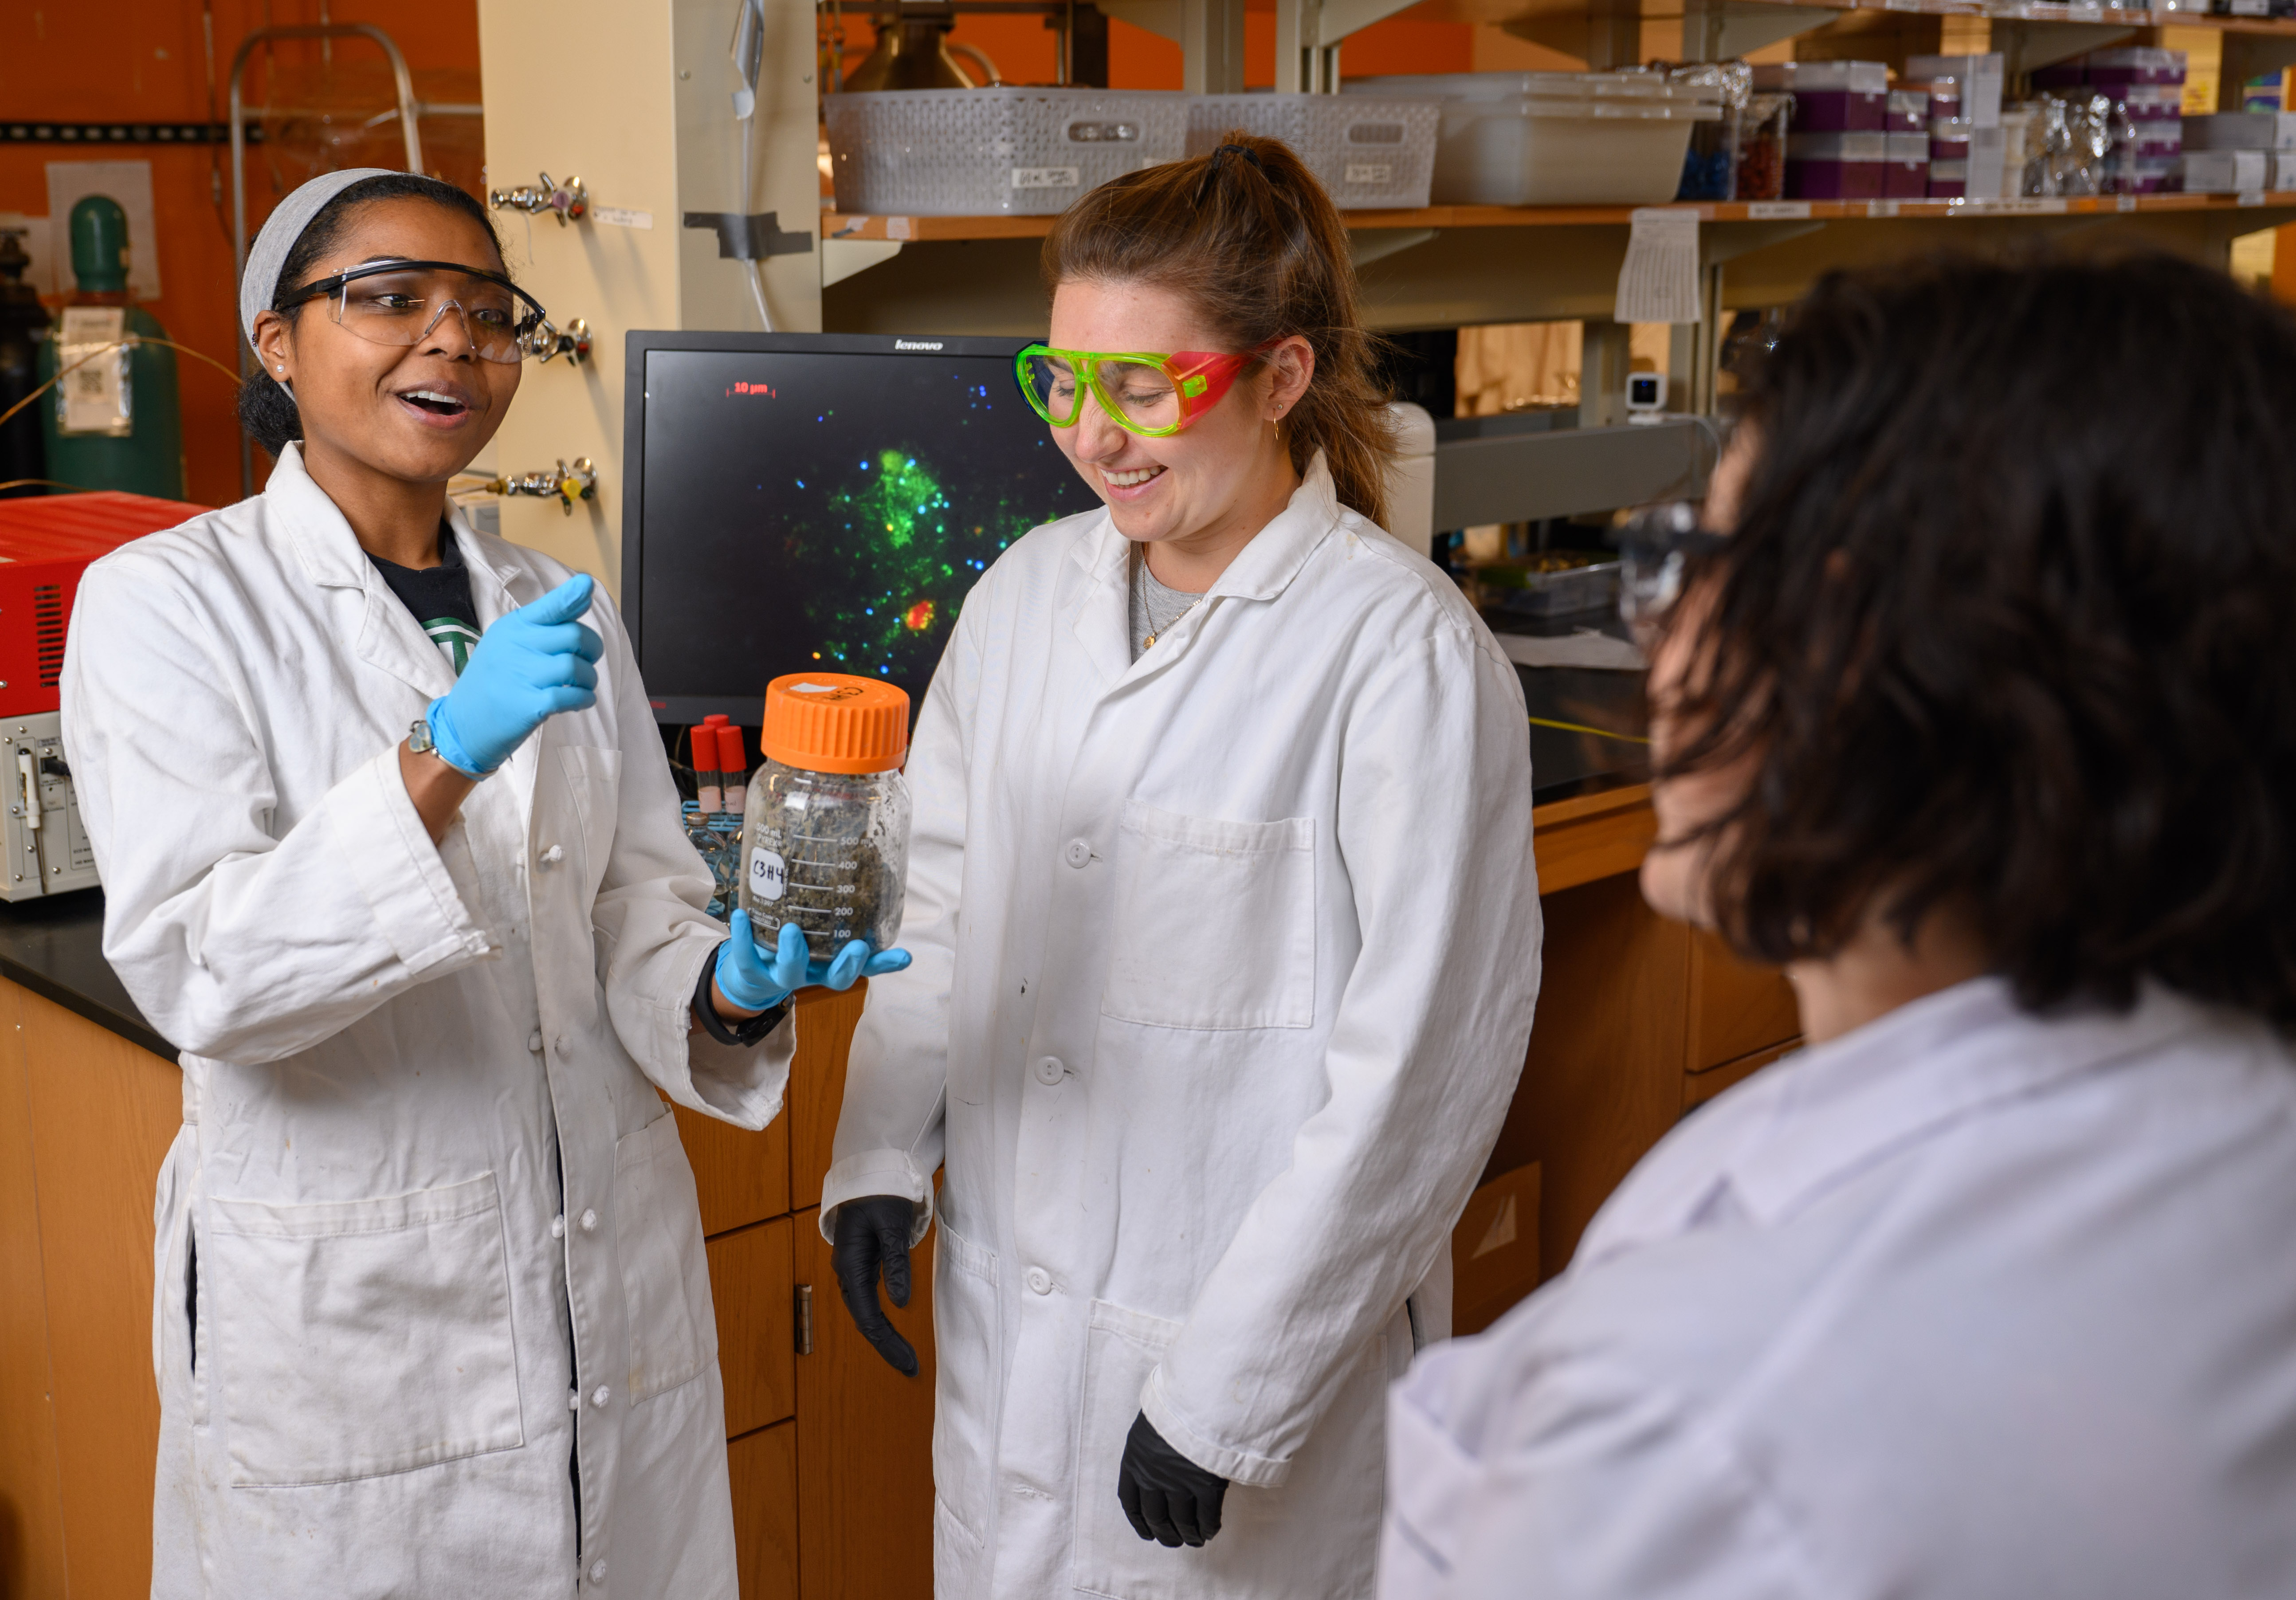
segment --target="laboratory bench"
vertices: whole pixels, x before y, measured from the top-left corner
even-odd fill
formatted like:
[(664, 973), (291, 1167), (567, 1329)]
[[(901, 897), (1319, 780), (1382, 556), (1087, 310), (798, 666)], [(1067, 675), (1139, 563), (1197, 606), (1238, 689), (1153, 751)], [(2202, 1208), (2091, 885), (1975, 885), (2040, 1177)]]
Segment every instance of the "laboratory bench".
[[(153, 1178), (181, 1120), (176, 1054), (140, 1014), (101, 956), (101, 891), (0, 907), (0, 1594), (121, 1600), (147, 1594), (158, 1406), (151, 1355)], [(786, 1113), (759, 1133), (675, 1112), (695, 1174), (717, 1312), (743, 1596), (902, 1600), (931, 1592), (931, 1235), (921, 1251), (912, 1305), (892, 1315), (924, 1362), (918, 1380), (901, 1379), (858, 1336), (840, 1304), (816, 1216), (850, 1042), (866, 986), (843, 996), (815, 992), (800, 1002), (800, 1043)], [(1691, 1108), (1789, 1047), (1798, 1029), (1792, 998), (1776, 973), (1742, 966), (1711, 939), (1656, 919), (1640, 902), (1635, 874), (1654, 830), (1634, 743), (1557, 733), (1562, 745), (1541, 744), (1535, 835), (1546, 915), (1545, 977), (1525, 1073), (1486, 1172), (1455, 1233), (1457, 1326), (1481, 1328), (1564, 1264), (1594, 1210), (1640, 1155)], [(1641, 712), (1635, 674), (1525, 670), (1531, 715), (1638, 733)], [(890, 1531), (882, 1520), (888, 1495), (906, 1510)]]

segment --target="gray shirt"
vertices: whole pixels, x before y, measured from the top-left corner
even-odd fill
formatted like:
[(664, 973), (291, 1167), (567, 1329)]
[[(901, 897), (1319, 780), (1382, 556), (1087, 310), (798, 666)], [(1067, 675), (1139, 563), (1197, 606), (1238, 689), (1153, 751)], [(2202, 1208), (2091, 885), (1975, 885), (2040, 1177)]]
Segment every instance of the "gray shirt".
[(1132, 658), (1136, 661), (1145, 649), (1150, 639), (1160, 636), (1203, 597), (1200, 595), (1173, 589), (1156, 579), (1149, 569), (1141, 546), (1135, 544), (1130, 560), (1131, 576), (1129, 593), (1129, 636)]

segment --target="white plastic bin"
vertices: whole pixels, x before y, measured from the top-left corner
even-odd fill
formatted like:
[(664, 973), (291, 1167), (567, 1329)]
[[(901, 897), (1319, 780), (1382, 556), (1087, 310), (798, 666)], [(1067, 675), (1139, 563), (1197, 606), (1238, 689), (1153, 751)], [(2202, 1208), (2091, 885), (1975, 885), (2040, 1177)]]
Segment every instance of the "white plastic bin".
[(1717, 87), (1671, 84), (1653, 73), (1492, 73), (1368, 78), (1342, 84), (1343, 94), (1438, 100), (1442, 112), (1431, 191), (1432, 202), (1505, 205), (1657, 204), (1675, 198), (1693, 123), (1721, 119)]
[(1341, 209), (1420, 208), (1428, 205), (1439, 119), (1439, 107), (1421, 99), (1377, 100), (1357, 95), (1265, 93), (1190, 95), (1186, 154), (1208, 154), (1226, 133), (1237, 128), (1283, 141), (1300, 157)]
[(836, 204), (841, 213), (923, 216), (1056, 214), (1092, 188), (1117, 176), (1182, 156), (1186, 135), (1186, 97), (1179, 93), (1071, 88), (996, 88), (837, 93), (824, 97)]

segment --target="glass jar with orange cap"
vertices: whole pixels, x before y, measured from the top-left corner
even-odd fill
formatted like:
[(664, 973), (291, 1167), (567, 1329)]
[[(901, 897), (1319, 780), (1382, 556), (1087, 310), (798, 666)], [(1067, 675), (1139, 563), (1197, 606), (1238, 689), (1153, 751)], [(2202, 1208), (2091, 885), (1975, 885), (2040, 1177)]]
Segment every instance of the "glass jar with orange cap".
[(815, 960), (832, 960), (850, 940), (864, 940), (873, 952), (891, 948), (901, 928), (912, 802), (900, 768), (906, 757), (910, 701), (902, 690), (876, 680), (840, 674), (811, 673), (776, 677), (767, 687), (760, 741), (763, 759), (750, 783), (745, 810), (741, 907), (749, 913), (753, 936), (761, 947), (774, 948), (783, 923), (797, 923)]

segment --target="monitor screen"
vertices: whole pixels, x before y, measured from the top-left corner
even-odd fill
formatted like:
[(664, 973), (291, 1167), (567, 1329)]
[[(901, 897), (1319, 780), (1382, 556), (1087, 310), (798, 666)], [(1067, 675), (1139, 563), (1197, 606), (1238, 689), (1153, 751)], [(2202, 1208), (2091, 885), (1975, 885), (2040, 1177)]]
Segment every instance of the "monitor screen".
[(825, 669), (872, 676), (901, 686), (920, 704), (966, 593), (1003, 550), (1033, 527), (1099, 505), (1020, 394), (1012, 372), (1018, 341), (964, 338), (639, 332), (628, 335), (623, 604), (658, 720), (690, 724), (714, 711), (755, 725), (767, 682), (782, 674)]

